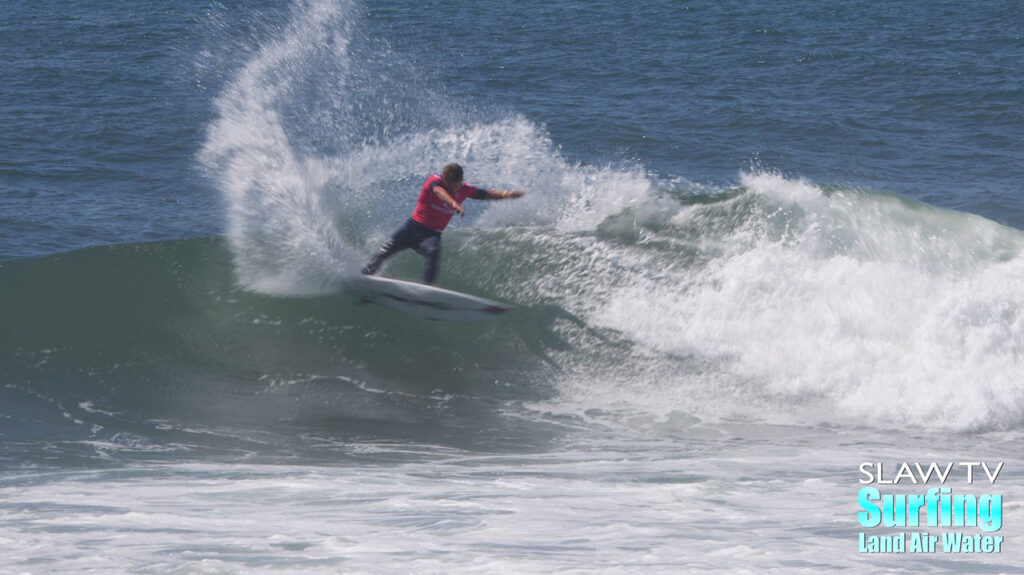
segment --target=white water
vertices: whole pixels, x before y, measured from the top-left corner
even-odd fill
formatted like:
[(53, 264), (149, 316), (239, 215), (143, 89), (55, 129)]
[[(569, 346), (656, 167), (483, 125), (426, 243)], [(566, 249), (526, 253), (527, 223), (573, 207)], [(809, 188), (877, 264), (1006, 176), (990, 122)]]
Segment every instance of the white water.
[(711, 203), (646, 202), (655, 209), (638, 209), (598, 230), (598, 241), (575, 244), (577, 274), (544, 292), (571, 291), (575, 302), (568, 305), (592, 325), (613, 330), (637, 345), (634, 369), (608, 370), (614, 383), (596, 385), (588, 368), (567, 382), (584, 404), (624, 404), (660, 412), (676, 409), (721, 417), (739, 415), (779, 422), (886, 425), (928, 429), (1020, 429), (1024, 414), (1024, 291), (1024, 234), (976, 216), (934, 208), (889, 195), (846, 189), (826, 190), (811, 183), (771, 174), (746, 174), (741, 181), (744, 192)]
[[(1004, 548), (999, 554), (957, 556), (944, 554), (872, 556), (857, 553), (856, 497), (859, 462), (870, 456), (898, 462), (909, 452), (928, 454), (928, 441), (904, 439), (904, 448), (882, 447), (884, 434), (839, 432), (838, 436), (804, 428), (702, 425), (692, 422), (663, 420), (659, 439), (647, 431), (599, 439), (598, 425), (557, 451), (526, 456), (469, 454), (427, 446), (362, 446), (363, 454), (405, 451), (410, 463), (332, 467), (181, 463), (106, 470), (55, 472), (5, 478), (0, 519), (0, 563), (15, 573), (333, 573), (698, 573), (819, 573), (836, 569), (857, 573), (975, 572), (1014, 573), (1024, 562), (1020, 460), (1012, 460), (1002, 474), (997, 492), (1005, 495)], [(948, 446), (988, 461), (1012, 444), (992, 435), (985, 447), (961, 439)], [(959, 493), (992, 493), (992, 485), (965, 486), (961, 478), (948, 483)]]

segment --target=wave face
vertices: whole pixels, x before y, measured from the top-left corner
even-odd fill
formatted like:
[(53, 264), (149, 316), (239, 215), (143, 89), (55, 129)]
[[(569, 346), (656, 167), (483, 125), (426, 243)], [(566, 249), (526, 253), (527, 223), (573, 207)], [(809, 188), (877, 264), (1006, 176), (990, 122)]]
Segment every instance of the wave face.
[(6, 421), (0, 458), (94, 458), (97, 450), (147, 458), (167, 454), (223, 457), (319, 458), (334, 441), (423, 442), (467, 448), (503, 449), (546, 442), (549, 433), (504, 418), (503, 402), (550, 398), (551, 386), (533, 385), (527, 376), (541, 361), (534, 356), (510, 363), (503, 341), (514, 341), (530, 322), (543, 323), (550, 312), (527, 313), (507, 324), (465, 325), (411, 322), (407, 316), (341, 294), (300, 298), (267, 297), (235, 287), (230, 249), (220, 237), (92, 248), (72, 253), (13, 262), (0, 267), (0, 303), (5, 311), (5, 328), (0, 343), (0, 413)]

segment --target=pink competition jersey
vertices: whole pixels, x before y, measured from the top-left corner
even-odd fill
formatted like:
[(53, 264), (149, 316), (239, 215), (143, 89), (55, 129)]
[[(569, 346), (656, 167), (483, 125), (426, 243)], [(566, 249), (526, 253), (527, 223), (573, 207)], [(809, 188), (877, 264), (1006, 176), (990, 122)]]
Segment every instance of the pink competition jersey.
[[(438, 184), (447, 189), (441, 176), (436, 174), (429, 177), (424, 184), (420, 193), (415, 210), (411, 217), (415, 221), (431, 229), (439, 232), (444, 230), (453, 216), (457, 212), (443, 203), (431, 189)], [(476, 198), (482, 195), (482, 190), (475, 186), (463, 183), (458, 193), (453, 193), (449, 190), (449, 194), (460, 204), (467, 198), (472, 197)]]

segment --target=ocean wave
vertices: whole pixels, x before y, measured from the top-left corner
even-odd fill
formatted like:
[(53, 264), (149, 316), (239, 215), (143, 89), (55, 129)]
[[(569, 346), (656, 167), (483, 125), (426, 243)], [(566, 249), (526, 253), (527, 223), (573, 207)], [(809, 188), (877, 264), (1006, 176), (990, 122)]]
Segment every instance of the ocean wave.
[[(397, 393), (411, 390), (427, 399), (436, 388), (486, 401), (546, 402), (548, 409), (636, 409), (709, 418), (742, 417), (779, 422), (968, 430), (1019, 429), (1024, 405), (1017, 373), (1024, 352), (1024, 323), (1019, 286), (1024, 278), (1024, 234), (976, 216), (928, 206), (889, 194), (841, 187), (824, 188), (806, 181), (763, 173), (743, 175), (737, 186), (700, 194), (652, 183), (644, 201), (610, 208), (597, 225), (564, 227), (564, 219), (522, 226), (478, 225), (447, 232), (444, 286), (508, 301), (520, 308), (499, 321), (474, 326), (426, 323), (383, 308), (365, 306), (341, 292), (313, 297), (264, 296), (236, 285), (229, 242), (216, 238), (104, 247), (4, 264), (4, 303), (11, 312), (3, 348), (7, 366), (29, 380), (55, 369), (66, 384), (74, 373), (92, 373), (99, 390), (107, 379), (144, 379), (164, 392), (202, 388), (200, 403), (219, 404), (207, 396), (265, 389), (271, 380), (308, 381), (281, 389), (308, 389), (334, 377)], [(389, 275), (414, 278), (423, 264), (415, 254), (403, 254), (390, 263)], [(64, 401), (119, 413), (125, 405), (107, 405), (88, 393)]]
[[(675, 175), (652, 174), (640, 162), (589, 166), (569, 160), (543, 127), (513, 112), (482, 112), (449, 96), (391, 55), (386, 45), (362, 37), (356, 9), (343, 1), (296, 4), (289, 21), (256, 48), (218, 99), (219, 118), (211, 125), (202, 158), (224, 196), (228, 216), (227, 239), (238, 284), (246, 291), (275, 296), (325, 295), (337, 292), (363, 259), (407, 216), (423, 178), (449, 161), (463, 162), (472, 183), (528, 190), (522, 201), (469, 204), (470, 215), (446, 232), (443, 285), (498, 296), (525, 308), (556, 310), (534, 334), (518, 331), (523, 347), (566, 372), (557, 378), (562, 401), (582, 406), (620, 404), (717, 416), (745, 416), (786, 421), (963, 429), (1016, 428), (1024, 423), (1024, 396), (1014, 376), (1024, 354), (1024, 320), (1021, 316), (1022, 233), (976, 216), (937, 208), (883, 192), (819, 184), (770, 172), (746, 172), (732, 185), (697, 185)], [(419, 264), (414, 257), (391, 261), (388, 274), (415, 278)]]

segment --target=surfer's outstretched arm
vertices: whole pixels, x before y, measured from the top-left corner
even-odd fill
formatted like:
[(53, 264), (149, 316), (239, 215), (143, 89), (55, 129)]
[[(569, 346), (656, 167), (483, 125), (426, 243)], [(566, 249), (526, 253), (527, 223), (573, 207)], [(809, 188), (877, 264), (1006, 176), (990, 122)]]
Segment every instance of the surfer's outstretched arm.
[(519, 198), (525, 195), (525, 192), (518, 190), (498, 190), (488, 189), (484, 191), (484, 197), (481, 199), (490, 200), (514, 199)]

